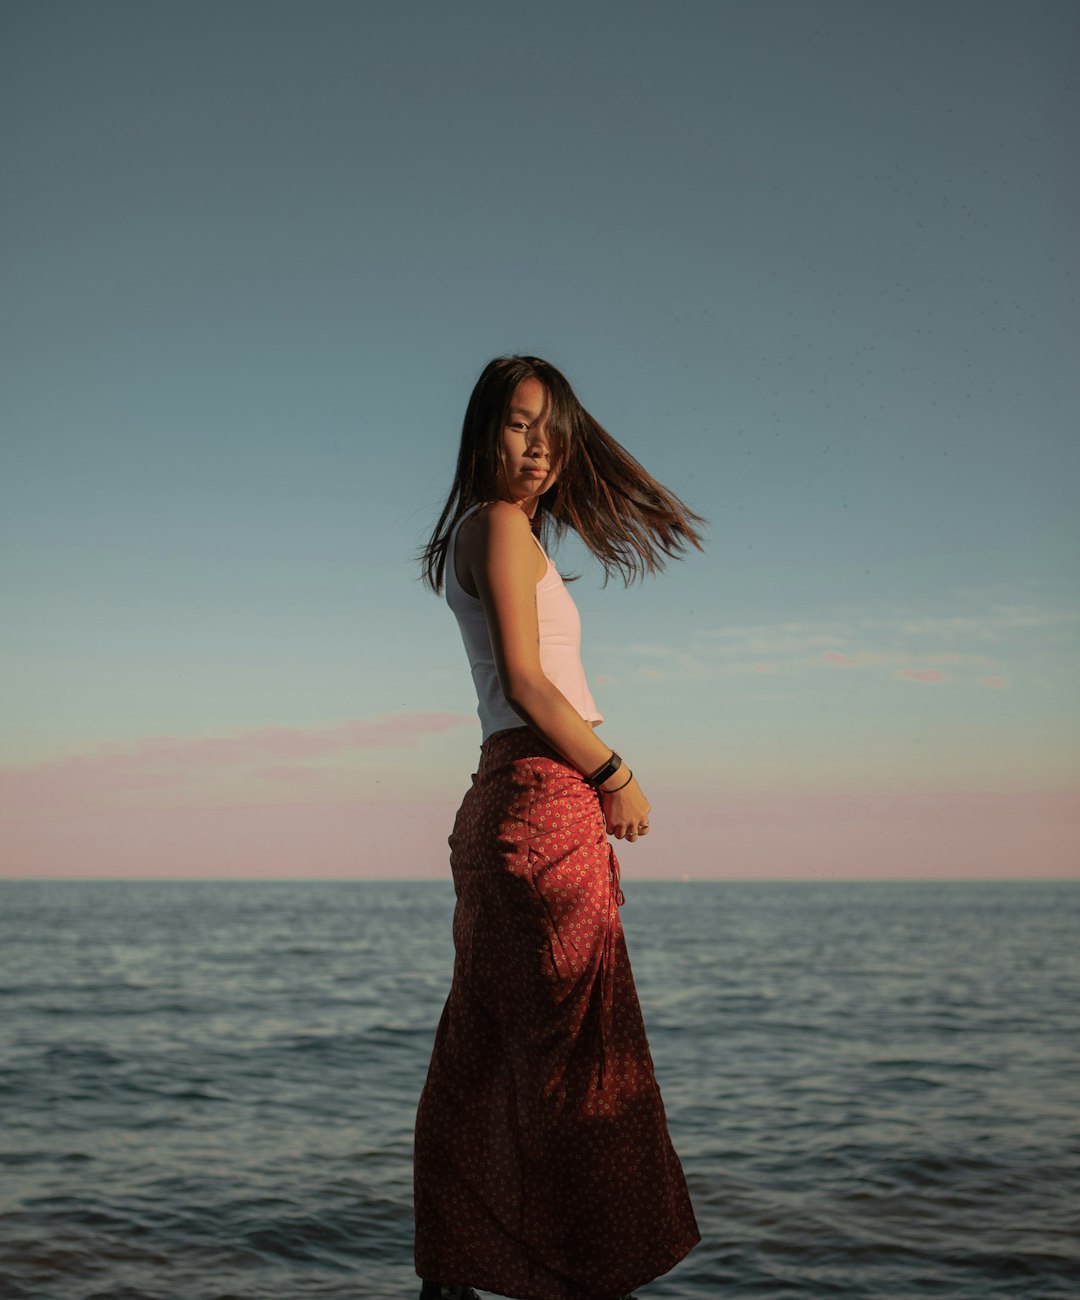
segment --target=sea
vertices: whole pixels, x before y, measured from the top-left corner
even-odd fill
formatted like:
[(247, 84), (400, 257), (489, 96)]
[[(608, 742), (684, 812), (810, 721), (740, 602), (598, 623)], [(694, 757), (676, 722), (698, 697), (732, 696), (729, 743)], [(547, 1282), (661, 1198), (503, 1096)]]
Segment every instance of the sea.
[[(419, 1289), (412, 1265), (411, 1146), (414, 1114), (451, 973), (453, 886), (446, 881), (8, 881), (0, 883), (0, 1300), (414, 1300)], [(1080, 1294), (1080, 881), (637, 881), (624, 874), (623, 924), (673, 1141), (683, 1161), (704, 1240), (674, 1271), (639, 1290), (640, 1300), (799, 1300), (1054, 1299)]]

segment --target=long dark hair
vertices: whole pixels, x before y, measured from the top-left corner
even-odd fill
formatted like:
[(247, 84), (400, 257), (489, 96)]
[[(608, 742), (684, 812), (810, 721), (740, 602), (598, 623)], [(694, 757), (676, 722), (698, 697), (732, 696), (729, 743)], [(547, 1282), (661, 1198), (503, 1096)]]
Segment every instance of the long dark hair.
[(436, 593), (442, 591), (450, 533), (456, 523), (472, 505), (497, 498), (501, 440), (514, 390), (525, 379), (536, 378), (544, 387), (549, 408), (547, 427), (552, 462), (560, 465), (556, 482), (539, 499), (533, 526), (545, 544), (572, 528), (603, 567), (606, 581), (617, 572), (626, 584), (664, 569), (665, 558), (678, 558), (689, 545), (702, 549), (699, 531), (707, 522), (655, 479), (585, 410), (562, 373), (548, 362), (533, 356), (516, 355), (494, 359), (486, 366), (474, 388), (466, 410), (453, 486), (429, 541), (420, 554), (423, 581)]

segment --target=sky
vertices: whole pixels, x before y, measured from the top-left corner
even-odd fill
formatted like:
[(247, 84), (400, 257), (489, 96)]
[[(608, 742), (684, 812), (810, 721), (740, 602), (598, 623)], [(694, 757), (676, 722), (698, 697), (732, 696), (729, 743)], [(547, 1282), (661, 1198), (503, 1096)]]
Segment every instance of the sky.
[(532, 352), (558, 365), (599, 422), (708, 521), (705, 550), (626, 590), (570, 541), (555, 554), (583, 616), (583, 661), (611, 744), (628, 759), (653, 805), (651, 836), (618, 849), (625, 878), (884, 879), (1080, 877), (1080, 366), (1080, 158), (1080, 7), (1068, 0), (660, 0), (426, 3), (247, 0), (166, 4), (9, 0), (0, 14), (0, 433), (3, 439), (0, 766), (0, 874), (16, 877), (448, 877), (446, 840), (481, 739), (467, 663), (453, 615), (420, 584), (415, 559), (448, 493), (467, 395), (490, 357)]

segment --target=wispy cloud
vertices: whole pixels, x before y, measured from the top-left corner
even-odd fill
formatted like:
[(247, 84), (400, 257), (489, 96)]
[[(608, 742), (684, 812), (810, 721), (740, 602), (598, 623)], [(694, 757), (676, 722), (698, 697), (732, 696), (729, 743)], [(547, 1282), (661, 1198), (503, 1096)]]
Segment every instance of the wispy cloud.
[(597, 647), (609, 665), (606, 675), (615, 681), (629, 674), (655, 679), (711, 678), (764, 673), (793, 675), (817, 669), (880, 670), (884, 676), (937, 684), (957, 678), (1000, 689), (1009, 685), (1010, 677), (1003, 672), (1006, 656), (1027, 655), (1034, 635), (1040, 647), (1074, 642), (1080, 632), (1080, 612), (1038, 610), (1012, 605), (998, 605), (978, 616), (932, 616), (907, 612), (848, 620), (790, 621), (699, 630), (688, 643), (670, 645), (659, 642), (611, 644)]
[(103, 742), (87, 752), (31, 764), (0, 766), (0, 804), (16, 812), (28, 802), (39, 804), (44, 800), (67, 802), (94, 792), (174, 787), (200, 776), (262, 764), (254, 772), (275, 780), (300, 780), (314, 770), (296, 766), (298, 762), (364, 750), (398, 749), (412, 746), (424, 736), (475, 723), (474, 715), (413, 712), (304, 728), (268, 727), (235, 731), (221, 735), (198, 737), (154, 736), (126, 742)]
[(864, 626), (879, 626), (909, 635), (934, 637), (941, 640), (961, 639), (987, 641), (1000, 641), (1018, 632), (1034, 631), (1051, 634), (1062, 639), (1073, 639), (1080, 630), (1080, 612), (1041, 610), (1012, 605), (995, 605), (984, 614), (972, 616), (901, 616), (892, 619), (866, 620)]

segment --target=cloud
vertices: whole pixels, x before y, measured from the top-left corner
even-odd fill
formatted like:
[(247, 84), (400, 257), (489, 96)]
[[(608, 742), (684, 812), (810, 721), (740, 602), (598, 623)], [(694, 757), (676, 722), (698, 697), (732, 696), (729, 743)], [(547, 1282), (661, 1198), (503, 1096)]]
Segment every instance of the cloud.
[[(910, 675), (913, 661), (938, 665), (938, 679), (941, 667), (982, 671), (999, 665), (999, 661), (980, 654), (945, 651), (857, 648), (863, 637), (856, 629), (824, 635), (794, 636), (790, 630), (768, 642), (759, 636), (748, 642), (733, 630), (726, 634), (700, 633), (692, 645), (668, 646), (653, 643), (600, 647), (602, 652), (622, 661), (624, 670), (609, 675), (616, 680), (624, 680), (628, 672), (649, 680), (697, 678), (704, 679), (766, 673), (795, 676), (810, 668), (829, 667), (852, 669), (881, 668), (897, 676)], [(822, 643), (836, 647), (821, 651)]]
[(386, 715), (309, 728), (263, 727), (204, 737), (156, 736), (125, 742), (104, 742), (85, 754), (70, 755), (30, 765), (0, 765), (0, 805), (17, 811), (28, 803), (79, 801), (93, 793), (179, 786), (200, 776), (263, 765), (255, 771), (276, 780), (315, 780), (314, 769), (294, 766), (297, 760), (310, 760), (358, 751), (409, 748), (425, 736), (476, 722), (475, 715), (416, 712)]
[(767, 672), (792, 676), (820, 668), (882, 669), (883, 675), (942, 683), (948, 668), (953, 679), (977, 680), (982, 686), (1004, 686), (1009, 680), (1001, 674), (1004, 655), (1027, 658), (1033, 648), (1074, 640), (1080, 627), (1080, 612), (1041, 610), (1012, 605), (995, 605), (981, 615), (925, 616), (906, 611), (864, 618), (740, 625), (700, 630), (679, 644), (644, 642), (600, 645), (597, 653), (608, 657), (605, 669), (613, 679), (623, 682), (628, 674), (655, 679), (715, 679)]
[[(825, 652), (815, 661), (808, 660), (807, 662), (825, 663), (848, 668), (880, 667), (889, 668), (907, 664), (915, 655), (910, 652), (891, 652), (862, 650), (852, 653), (844, 653), (836, 651)], [(920, 653), (917, 657), (922, 661), (929, 660), (937, 664), (946, 664), (954, 666), (963, 666), (969, 663), (968, 657), (962, 654), (940, 653)]]
[[(1065, 637), (1074, 636), (1080, 628), (1080, 612), (1064, 610), (1041, 610), (1012, 605), (994, 605), (984, 614), (972, 616), (916, 616), (904, 615), (880, 621), (880, 625), (908, 635), (931, 636), (942, 640), (961, 639), (995, 641), (1022, 631), (1055, 632)], [(875, 625), (871, 620), (868, 625)]]

